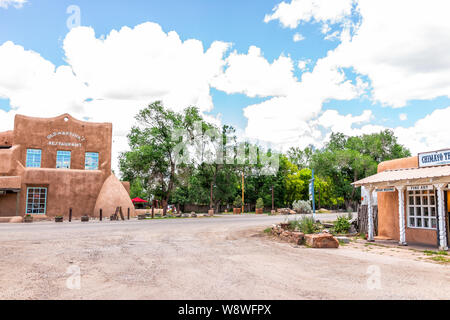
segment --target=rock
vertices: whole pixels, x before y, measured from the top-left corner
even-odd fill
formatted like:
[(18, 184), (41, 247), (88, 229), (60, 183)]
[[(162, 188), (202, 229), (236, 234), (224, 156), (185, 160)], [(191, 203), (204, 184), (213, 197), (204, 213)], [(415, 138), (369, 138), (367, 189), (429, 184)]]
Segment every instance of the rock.
[(326, 233), (323, 233), (319, 234), (311, 234), (305, 235), (305, 240), (307, 245), (313, 248), (338, 248), (339, 246), (339, 241), (334, 237), (330, 234)]
[(325, 229), (321, 232), (325, 233), (329, 233), (328, 234), (331, 232), (327, 229)]
[(290, 240), (292, 241), (289, 241), (298, 245), (301, 245), (303, 243), (305, 234), (301, 232), (291, 232), (291, 236)]
[(342, 236), (339, 236), (335, 238), (341, 243), (345, 243), (346, 244), (350, 243), (350, 239), (346, 237)]
[(185, 218), (189, 217), (190, 216), (186, 213), (185, 212), (182, 216)]
[(283, 214), (290, 214), (290, 211), (292, 211), (288, 208), (281, 208), (283, 209), (278, 209), (278, 213)]
[(197, 215), (194, 211), (192, 214), (191, 212), (191, 217), (194, 218), (198, 217), (197, 216)]
[(293, 210), (289, 210), (289, 214), (296, 214), (296, 211)]
[(210, 209), (208, 212), (209, 217), (210, 216), (213, 216), (214, 214), (214, 209)]
[(280, 225), (281, 229), (286, 230), (288, 229), (290, 224), (288, 223), (281, 223)]

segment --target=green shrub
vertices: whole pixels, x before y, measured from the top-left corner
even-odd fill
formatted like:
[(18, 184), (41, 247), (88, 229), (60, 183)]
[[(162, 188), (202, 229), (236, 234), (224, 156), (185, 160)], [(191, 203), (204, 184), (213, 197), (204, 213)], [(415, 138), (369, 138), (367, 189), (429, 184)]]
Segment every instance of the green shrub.
[(264, 233), (268, 234), (272, 233), (272, 228), (268, 227), (270, 228), (266, 228), (264, 231)]
[(258, 198), (256, 202), (256, 207), (257, 209), (261, 209), (264, 208), (264, 202), (262, 198)]
[(341, 216), (343, 217), (338, 217), (336, 223), (335, 221), (334, 231), (337, 233), (347, 233), (349, 230), (351, 226), (350, 221), (347, 217)]
[(303, 233), (308, 234), (313, 234), (321, 231), (322, 228), (320, 223), (316, 223), (314, 219), (315, 218), (304, 216), (296, 220), (291, 221), (290, 224), (290, 228), (295, 229)]
[(242, 199), (239, 195), (237, 196), (236, 197), (233, 203), (234, 207), (239, 208), (243, 207), (242, 206)]
[(307, 214), (311, 213), (312, 211), (311, 205), (309, 201), (299, 200), (295, 201), (294, 201), (292, 205), (294, 210), (298, 213), (302, 213)]

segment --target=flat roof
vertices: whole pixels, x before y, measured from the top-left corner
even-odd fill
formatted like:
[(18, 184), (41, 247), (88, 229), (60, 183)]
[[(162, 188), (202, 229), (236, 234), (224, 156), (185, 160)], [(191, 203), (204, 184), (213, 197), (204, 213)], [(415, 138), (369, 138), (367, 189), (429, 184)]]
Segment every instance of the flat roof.
[(409, 184), (446, 183), (450, 183), (450, 165), (443, 166), (439, 166), (419, 168), (388, 170), (373, 175), (352, 183), (356, 187), (370, 185), (379, 186), (384, 185), (384, 186), (396, 184)]

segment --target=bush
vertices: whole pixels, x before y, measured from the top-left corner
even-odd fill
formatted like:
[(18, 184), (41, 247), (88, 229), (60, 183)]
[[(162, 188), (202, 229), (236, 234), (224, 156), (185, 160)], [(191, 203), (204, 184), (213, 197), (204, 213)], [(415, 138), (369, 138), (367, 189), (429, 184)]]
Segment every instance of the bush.
[(313, 234), (321, 231), (322, 227), (320, 223), (316, 223), (314, 219), (314, 218), (305, 216), (298, 219), (290, 222), (290, 228), (295, 229), (305, 234)]
[(236, 197), (233, 203), (234, 207), (239, 208), (243, 207), (242, 206), (242, 199), (239, 195), (237, 196)]
[(312, 210), (311, 205), (309, 201), (299, 200), (295, 201), (294, 201), (292, 205), (294, 210), (298, 213), (302, 213), (307, 214), (312, 212)]
[(343, 217), (338, 217), (336, 223), (335, 221), (334, 231), (337, 233), (347, 233), (349, 230), (351, 226), (350, 220), (348, 216), (347, 217), (341, 216)]
[(262, 198), (258, 198), (256, 202), (256, 208), (259, 209), (263, 209), (264, 207), (264, 202)]

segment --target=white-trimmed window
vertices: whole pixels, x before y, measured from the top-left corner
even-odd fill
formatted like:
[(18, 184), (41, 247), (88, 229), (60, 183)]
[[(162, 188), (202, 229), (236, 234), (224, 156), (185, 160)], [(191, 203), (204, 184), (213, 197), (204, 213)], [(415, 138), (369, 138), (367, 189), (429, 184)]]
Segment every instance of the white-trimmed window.
[(27, 149), (26, 167), (39, 168), (41, 167), (41, 150), (39, 149)]
[(413, 228), (436, 229), (437, 222), (436, 199), (435, 194), (433, 190), (416, 190), (414, 191), (408, 191), (408, 227)]
[(85, 170), (98, 170), (99, 160), (99, 154), (95, 152), (86, 152), (85, 155)]
[(27, 188), (27, 206), (26, 213), (29, 214), (46, 214), (47, 188), (34, 187), (31, 187)]
[(61, 169), (70, 169), (71, 159), (71, 152), (69, 151), (57, 151), (57, 157), (56, 164), (56, 168)]

